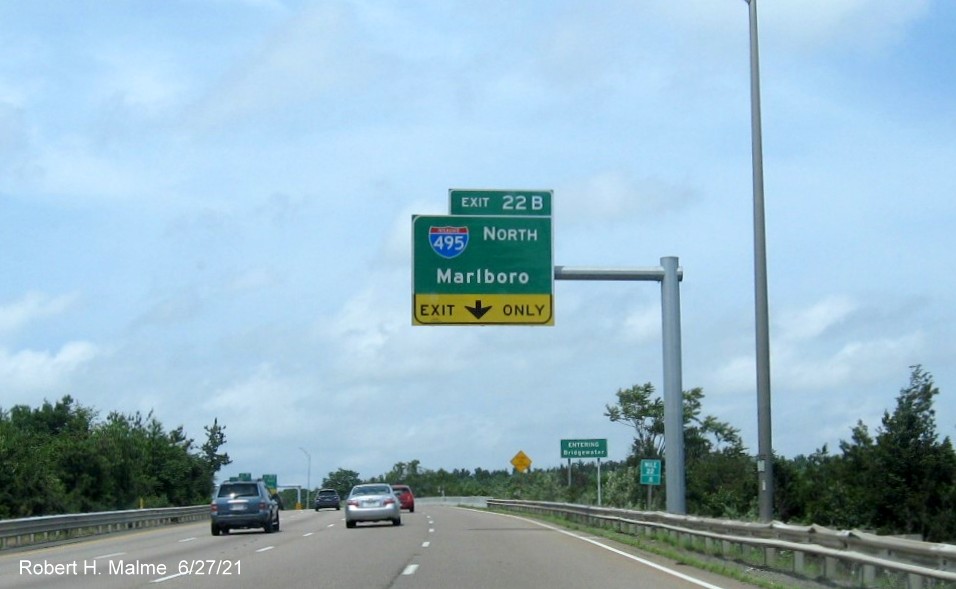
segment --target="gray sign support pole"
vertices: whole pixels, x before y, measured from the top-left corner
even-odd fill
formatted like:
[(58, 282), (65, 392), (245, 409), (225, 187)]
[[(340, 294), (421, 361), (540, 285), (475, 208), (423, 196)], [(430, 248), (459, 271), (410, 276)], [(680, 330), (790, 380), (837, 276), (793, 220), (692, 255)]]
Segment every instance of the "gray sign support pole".
[(557, 265), (554, 270), (554, 280), (661, 281), (664, 391), (665, 458), (666, 462), (665, 481), (667, 491), (666, 508), (667, 512), (681, 515), (686, 514), (686, 501), (683, 426), (681, 344), (679, 282), (682, 278), (682, 270), (678, 267), (678, 257), (662, 257), (660, 267), (628, 269), (572, 268)]
[(601, 462), (600, 458), (597, 458), (597, 503), (598, 507), (602, 507), (602, 494), (601, 471)]

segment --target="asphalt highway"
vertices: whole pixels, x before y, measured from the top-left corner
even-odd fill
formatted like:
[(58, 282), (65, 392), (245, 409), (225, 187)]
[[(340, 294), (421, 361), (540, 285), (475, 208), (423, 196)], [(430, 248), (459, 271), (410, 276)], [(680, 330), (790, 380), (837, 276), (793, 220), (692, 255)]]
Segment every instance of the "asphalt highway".
[(641, 553), (605, 539), (572, 532), (518, 517), (443, 505), (420, 505), (416, 513), (403, 513), (403, 526), (388, 523), (360, 524), (354, 529), (346, 529), (342, 511), (282, 511), (280, 532), (268, 534), (258, 530), (238, 531), (214, 538), (207, 523), (195, 523), (110, 535), (45, 548), (0, 552), (0, 588), (115, 588), (148, 587), (156, 589), (262, 587), (326, 589), (549, 589), (566, 588), (617, 589), (743, 589), (751, 586)]

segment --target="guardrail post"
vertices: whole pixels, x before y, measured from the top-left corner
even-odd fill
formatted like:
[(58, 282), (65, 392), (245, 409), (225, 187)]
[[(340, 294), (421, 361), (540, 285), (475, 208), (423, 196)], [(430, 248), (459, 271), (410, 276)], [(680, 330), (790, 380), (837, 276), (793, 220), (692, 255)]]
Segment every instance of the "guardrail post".
[(838, 574), (837, 567), (838, 569), (838, 560), (833, 557), (824, 557), (824, 577), (829, 580), (835, 581)]
[(907, 576), (907, 589), (922, 589), (923, 585), (923, 577), (917, 574), (913, 573), (909, 573)]
[(793, 572), (799, 575), (805, 575), (805, 554), (800, 551), (794, 551), (793, 556)]
[(867, 586), (871, 585), (875, 583), (876, 575), (877, 570), (875, 566), (868, 564), (864, 564), (862, 567), (862, 585)]

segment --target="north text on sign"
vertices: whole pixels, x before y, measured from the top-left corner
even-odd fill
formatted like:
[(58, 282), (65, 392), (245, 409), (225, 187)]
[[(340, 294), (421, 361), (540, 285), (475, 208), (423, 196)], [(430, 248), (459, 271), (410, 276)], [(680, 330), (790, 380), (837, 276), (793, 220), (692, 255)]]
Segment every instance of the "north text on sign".
[(486, 226), (483, 231), (483, 239), (487, 241), (538, 241), (538, 232), (536, 229), (518, 228), (499, 228), (492, 226)]

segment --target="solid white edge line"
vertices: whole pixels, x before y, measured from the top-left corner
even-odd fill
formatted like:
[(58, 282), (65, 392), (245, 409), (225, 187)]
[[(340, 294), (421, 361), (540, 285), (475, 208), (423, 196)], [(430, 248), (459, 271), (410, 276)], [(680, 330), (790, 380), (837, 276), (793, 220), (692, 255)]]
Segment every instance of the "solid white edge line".
[(638, 562), (649, 567), (707, 589), (724, 589), (724, 588), (690, 576), (626, 552), (604, 544), (596, 540), (579, 535), (575, 533), (530, 519), (518, 516), (507, 514), (497, 514), (517, 519), (543, 527), (586, 542)]

